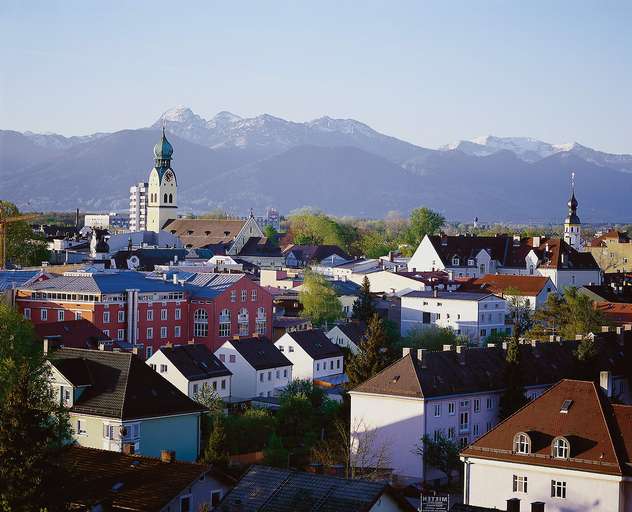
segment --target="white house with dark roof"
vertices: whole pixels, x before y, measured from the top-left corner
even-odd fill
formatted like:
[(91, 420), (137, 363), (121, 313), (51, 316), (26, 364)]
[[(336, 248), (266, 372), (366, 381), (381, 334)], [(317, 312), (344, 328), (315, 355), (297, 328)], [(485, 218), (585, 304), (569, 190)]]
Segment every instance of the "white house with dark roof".
[(361, 350), (361, 345), (366, 333), (366, 324), (358, 322), (346, 322), (336, 325), (325, 334), (332, 342), (341, 347), (348, 348), (354, 355), (359, 353)]
[(269, 339), (262, 337), (246, 338), (227, 340), (214, 353), (233, 375), (231, 386), (232, 395), (239, 398), (268, 397), (275, 396), (293, 380), (292, 363)]
[(209, 351), (206, 345), (189, 343), (191, 344), (169, 347), (163, 347), (152, 355), (146, 362), (153, 370), (157, 372), (190, 398), (194, 398), (205, 386), (214, 391), (222, 398), (228, 398), (231, 394), (231, 380), (232, 374), (226, 367), (213, 353)]
[[(432, 351), (404, 349), (403, 357), (349, 392), (351, 400), (351, 436), (359, 437), (370, 431), (375, 448), (387, 447), (393, 472), (403, 479), (413, 481), (444, 479), (445, 475), (433, 467), (425, 467), (415, 449), (425, 434), (435, 439), (441, 434), (460, 446), (464, 447), (477, 439), (498, 423), (500, 397), (502, 396), (506, 354), (504, 348), (472, 348), (458, 347), (450, 350)], [(519, 345), (526, 397), (533, 400), (561, 379), (577, 374), (577, 360), (575, 354), (579, 341), (529, 343)], [(620, 335), (608, 333), (596, 337), (595, 341), (599, 355), (594, 366), (595, 378), (603, 380), (611, 395), (622, 403), (632, 403), (632, 398), (626, 376), (632, 349), (632, 330)]]
[(461, 291), (489, 292), (502, 297), (508, 300), (515, 300), (520, 302), (533, 311), (543, 306), (546, 302), (550, 294), (557, 294), (557, 289), (549, 277), (543, 276), (528, 276), (501, 274), (488, 274), (476, 279), (472, 279), (463, 284), (458, 290)]
[(401, 334), (405, 336), (413, 331), (434, 326), (450, 328), (457, 334), (469, 338), (472, 342), (482, 343), (490, 334), (511, 332), (511, 327), (505, 325), (507, 312), (507, 305), (504, 298), (488, 293), (448, 292), (435, 290), (431, 291), (413, 291), (401, 296)]
[(342, 350), (327, 337), (322, 330), (311, 329), (310, 330), (287, 333), (275, 342), (275, 346), (293, 363), (293, 379), (299, 379), (314, 380), (344, 373), (344, 359)]
[(539, 502), (547, 512), (587, 511), (596, 512), (622, 512), (632, 510), (632, 406), (611, 404), (606, 391), (590, 381), (563, 380), (462, 451), (461, 458), (464, 463), (464, 502), (475, 506), (496, 507), (503, 506), (508, 499), (528, 503)]

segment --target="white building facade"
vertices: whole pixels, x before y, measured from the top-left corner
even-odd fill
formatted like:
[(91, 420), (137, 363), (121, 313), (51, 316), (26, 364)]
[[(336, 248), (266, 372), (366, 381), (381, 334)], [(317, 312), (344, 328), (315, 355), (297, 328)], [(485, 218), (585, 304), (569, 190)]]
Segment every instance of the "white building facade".
[(322, 331), (314, 330), (298, 331), (285, 334), (275, 342), (275, 346), (293, 363), (293, 379), (303, 379), (311, 381), (321, 378), (344, 373), (344, 359), (343, 354), (339, 347), (332, 343)]
[(144, 231), (147, 229), (147, 197), (148, 183), (144, 182), (140, 182), (130, 187), (129, 214), (129, 228), (131, 232)]

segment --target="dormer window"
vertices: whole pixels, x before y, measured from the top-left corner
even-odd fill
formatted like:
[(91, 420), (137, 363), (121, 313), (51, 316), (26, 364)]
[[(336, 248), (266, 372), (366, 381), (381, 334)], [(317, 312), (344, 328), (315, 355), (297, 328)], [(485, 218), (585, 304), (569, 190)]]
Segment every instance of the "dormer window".
[(514, 436), (514, 452), (520, 454), (527, 454), (531, 453), (531, 441), (529, 437), (526, 433), (521, 432)]
[(460, 262), (460, 260), (458, 256), (454, 256), (452, 260), (452, 265), (455, 266), (459, 266)]
[(468, 266), (474, 266), (475, 264), (475, 260), (473, 259), (468, 259), (468, 263), (467, 261)]
[(562, 437), (558, 437), (554, 439), (552, 446), (552, 457), (559, 459), (568, 459), (570, 455), (570, 444), (566, 438)]

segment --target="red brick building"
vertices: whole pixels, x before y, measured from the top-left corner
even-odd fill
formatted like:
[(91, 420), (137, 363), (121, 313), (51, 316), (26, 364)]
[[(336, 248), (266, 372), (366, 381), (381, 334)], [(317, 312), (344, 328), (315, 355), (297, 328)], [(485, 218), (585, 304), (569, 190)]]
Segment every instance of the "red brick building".
[(112, 339), (138, 349), (147, 357), (166, 344), (183, 344), (191, 340), (204, 343), (213, 351), (227, 339), (236, 336), (251, 336), (256, 333), (272, 337), (272, 297), (268, 292), (243, 274), (206, 274), (184, 273), (161, 276), (139, 272), (115, 270), (81, 270), (19, 288), (16, 293), (16, 305), (23, 315), (35, 324), (58, 322), (84, 318)]

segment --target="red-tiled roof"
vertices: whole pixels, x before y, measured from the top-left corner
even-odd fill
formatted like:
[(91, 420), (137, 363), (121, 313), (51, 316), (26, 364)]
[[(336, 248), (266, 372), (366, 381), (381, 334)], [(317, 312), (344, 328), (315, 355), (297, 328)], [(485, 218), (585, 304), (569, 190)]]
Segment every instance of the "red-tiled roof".
[(507, 289), (514, 289), (519, 291), (520, 295), (529, 296), (537, 296), (546, 285), (549, 280), (548, 277), (530, 275), (526, 276), (499, 274), (495, 275), (489, 274), (479, 278), (470, 280), (462, 285), (460, 291), (487, 291), (491, 293), (501, 295), (505, 293)]
[[(626, 451), (632, 444), (632, 428), (625, 424), (632, 416), (632, 406), (620, 406), (613, 408), (601, 393), (593, 381), (562, 380), (538, 398), (521, 409), (461, 452), (463, 456), (489, 459), (526, 464), (619, 475), (631, 473), (627, 465), (630, 460)], [(560, 436), (565, 438), (570, 446), (570, 457), (565, 459), (553, 458), (552, 453), (552, 442)], [(531, 442), (530, 454), (521, 454), (514, 452), (514, 436), (519, 433), (527, 433)], [(561, 411), (564, 403), (570, 404), (565, 413)]]
[(605, 241), (608, 240), (608, 241), (615, 240), (619, 243), (629, 243), (630, 241), (627, 233), (612, 229), (604, 234), (591, 240), (590, 246), (595, 247), (599, 247), (605, 245)]
[(597, 310), (604, 314), (608, 320), (615, 324), (619, 324), (619, 325), (632, 323), (632, 304), (626, 303), (598, 302), (593, 305)]

